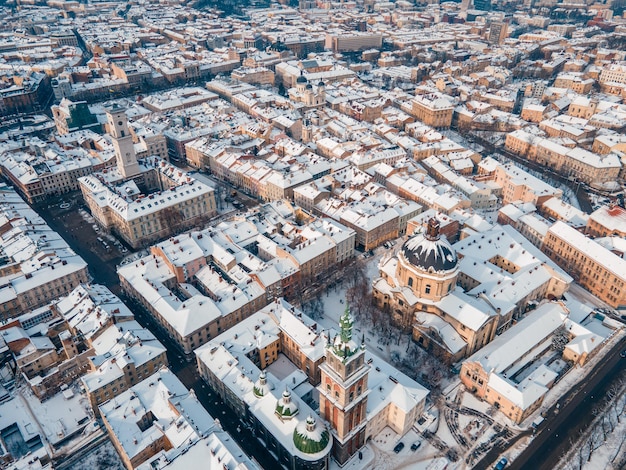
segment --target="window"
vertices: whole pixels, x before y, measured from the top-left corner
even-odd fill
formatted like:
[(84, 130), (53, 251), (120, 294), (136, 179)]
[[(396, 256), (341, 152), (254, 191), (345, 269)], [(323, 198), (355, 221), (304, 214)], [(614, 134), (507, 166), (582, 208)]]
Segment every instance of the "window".
[(411, 287), (412, 287), (414, 282), (413, 279), (414, 278), (409, 277), (408, 282), (408, 286)]
[(430, 284), (426, 284), (425, 288), (425, 292), (426, 294), (430, 294), (431, 290), (431, 286)]

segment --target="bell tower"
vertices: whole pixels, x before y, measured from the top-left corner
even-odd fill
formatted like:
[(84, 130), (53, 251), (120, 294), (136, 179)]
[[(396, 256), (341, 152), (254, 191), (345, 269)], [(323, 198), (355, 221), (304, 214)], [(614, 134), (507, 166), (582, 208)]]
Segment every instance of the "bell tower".
[(348, 305), (340, 320), (341, 333), (331, 341), (330, 336), (325, 351), (326, 361), (320, 365), (321, 375), (321, 382), (318, 388), (320, 395), (320, 413), (323, 419), (330, 423), (334, 437), (333, 454), (340, 466), (346, 463), (353, 454), (364, 445), (366, 424), (367, 396), (369, 392), (367, 383), (369, 370), (369, 366), (365, 362), (365, 346), (363, 340), (359, 346), (352, 338), (353, 319), (350, 314)]
[(117, 166), (120, 173), (124, 178), (130, 178), (140, 173), (140, 169), (137, 161), (132, 137), (128, 128), (128, 120), (124, 108), (117, 106), (106, 111), (109, 127), (109, 131), (113, 139), (113, 144), (115, 149)]

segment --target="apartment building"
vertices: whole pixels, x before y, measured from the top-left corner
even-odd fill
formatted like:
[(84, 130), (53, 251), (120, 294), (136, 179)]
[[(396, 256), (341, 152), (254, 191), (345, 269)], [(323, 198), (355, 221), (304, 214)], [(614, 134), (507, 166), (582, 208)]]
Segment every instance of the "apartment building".
[(67, 293), (80, 284), (88, 281), (87, 263), (75, 253), (57, 233), (52, 231), (36, 213), (12, 190), (5, 186), (0, 186), (0, 212), (3, 216), (0, 227), (1, 238), (0, 245), (5, 262), (0, 271), (3, 281), (0, 291), (0, 319), (7, 319), (42, 306)]
[[(215, 421), (200, 403), (193, 392), (189, 391), (169, 369), (163, 368), (150, 377), (139, 382), (116, 397), (99, 406), (99, 413), (114, 446), (128, 470), (132, 470), (164, 451), (176, 450), (180, 453), (194, 452), (194, 444), (201, 442), (205, 448), (208, 443), (205, 438), (213, 431), (218, 431)], [(206, 464), (213, 461), (209, 452), (200, 453), (201, 461)], [(173, 452), (172, 457), (177, 453)]]
[(146, 194), (140, 193), (136, 184), (132, 181), (120, 181), (119, 175), (114, 177), (118, 184), (111, 184), (105, 174), (91, 175), (79, 179), (80, 188), (86, 203), (98, 224), (107, 230), (113, 232), (134, 248), (144, 247), (155, 241), (165, 238), (184, 229), (204, 224), (208, 219), (217, 213), (214, 189), (207, 185), (189, 176), (184, 172), (161, 160), (149, 159), (144, 162), (143, 170), (146, 180), (152, 182), (154, 190)]
[(437, 93), (429, 93), (415, 96), (411, 102), (411, 106), (409, 114), (426, 125), (436, 128), (449, 128), (451, 124), (454, 110), (454, 106), (450, 99), (444, 95)]
[(601, 72), (598, 80), (601, 85), (616, 83), (617, 84), (626, 84), (626, 66), (621, 64), (612, 63), (604, 67)]
[(553, 187), (511, 163), (503, 165), (498, 163), (493, 174), (493, 181), (498, 185), (502, 187), (502, 203), (507, 204), (515, 201), (530, 202), (537, 205), (552, 197), (556, 197), (560, 199), (562, 195), (562, 190)]
[(80, 378), (93, 410), (97, 415), (99, 405), (116, 397), (138, 383), (152, 375), (162, 367), (168, 365), (166, 349), (154, 336), (150, 331), (145, 329), (134, 320), (117, 323), (108, 327), (95, 339), (91, 343), (93, 354), (89, 359), (89, 371)]
[(344, 31), (337, 33), (326, 33), (325, 44), (326, 48), (331, 50), (334, 52), (341, 52), (365, 50), (374, 48), (379, 49), (382, 47), (382, 43), (383, 35), (378, 33), (358, 32), (348, 34)]
[(594, 295), (614, 308), (626, 306), (626, 261), (570, 226), (558, 220), (549, 230), (542, 247), (543, 252), (575, 278), (578, 283)]
[[(463, 362), (459, 375), (462, 382), (470, 392), (494, 406), (516, 424), (520, 424), (541, 406), (547, 392), (567, 370), (560, 369), (552, 363), (543, 364), (547, 348), (542, 346), (562, 327), (569, 332), (568, 341), (562, 354), (563, 359), (573, 360), (577, 363), (582, 364), (597, 351), (605, 338), (569, 318), (570, 311), (565, 304), (558, 302), (550, 302), (543, 304), (521, 321)], [(522, 373), (529, 365), (538, 364), (538, 367), (528, 368), (533, 371), (529, 374)]]
[(613, 202), (612, 204), (602, 206), (588, 216), (588, 220), (586, 226), (586, 233), (592, 237), (617, 237), (626, 238), (626, 209)]

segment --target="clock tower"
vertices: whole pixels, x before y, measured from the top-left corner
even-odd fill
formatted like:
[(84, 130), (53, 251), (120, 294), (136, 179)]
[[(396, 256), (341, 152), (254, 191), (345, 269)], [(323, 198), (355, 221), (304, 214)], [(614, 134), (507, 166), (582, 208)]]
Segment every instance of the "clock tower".
[(339, 465), (345, 464), (354, 453), (364, 445), (365, 436), (368, 387), (367, 383), (369, 370), (369, 366), (365, 362), (365, 346), (363, 340), (359, 346), (352, 338), (353, 319), (350, 314), (348, 305), (340, 320), (340, 333), (333, 340), (329, 339), (325, 349), (326, 361), (320, 365), (321, 375), (321, 382), (318, 388), (320, 395), (320, 413), (322, 418), (331, 424), (332, 432), (334, 437), (333, 454)]
[(115, 149), (117, 166), (120, 173), (125, 179), (131, 178), (141, 173), (136, 157), (132, 136), (128, 128), (128, 120), (124, 109), (118, 106), (114, 107), (106, 111), (109, 127), (109, 132), (113, 139), (113, 144)]

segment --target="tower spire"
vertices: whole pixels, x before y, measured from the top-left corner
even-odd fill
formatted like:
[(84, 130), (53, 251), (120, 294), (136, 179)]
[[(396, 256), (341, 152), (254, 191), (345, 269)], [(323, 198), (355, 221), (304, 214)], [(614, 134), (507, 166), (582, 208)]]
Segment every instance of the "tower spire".
[(350, 316), (350, 311), (348, 302), (346, 300), (346, 307), (343, 315), (340, 319), (340, 323), (341, 333), (340, 332), (342, 342), (347, 343), (352, 340), (352, 336), (353, 320), (351, 314)]

